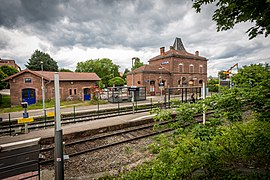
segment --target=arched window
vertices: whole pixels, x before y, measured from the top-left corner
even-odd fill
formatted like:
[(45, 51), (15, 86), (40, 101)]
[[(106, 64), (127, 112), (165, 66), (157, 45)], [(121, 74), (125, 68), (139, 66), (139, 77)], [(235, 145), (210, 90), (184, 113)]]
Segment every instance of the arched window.
[(150, 82), (150, 86), (151, 84), (152, 86), (155, 85), (155, 80), (151, 80)]
[(199, 80), (199, 84), (202, 85), (203, 81), (204, 80)]
[(191, 64), (189, 66), (189, 73), (194, 73), (194, 66), (195, 65)]
[(199, 73), (203, 73), (203, 65), (200, 65), (199, 68)]
[(179, 72), (182, 73), (184, 72), (184, 66), (181, 62), (178, 67), (179, 67)]

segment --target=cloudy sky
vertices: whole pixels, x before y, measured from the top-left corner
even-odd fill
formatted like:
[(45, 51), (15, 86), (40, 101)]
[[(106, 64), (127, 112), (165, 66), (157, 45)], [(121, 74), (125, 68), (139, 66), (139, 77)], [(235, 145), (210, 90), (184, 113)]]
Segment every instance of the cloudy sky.
[(150, 58), (159, 54), (159, 48), (165, 46), (167, 50), (173, 44), (175, 37), (180, 37), (187, 51), (193, 54), (196, 50), (200, 50), (200, 55), (209, 59), (208, 64), (208, 75), (216, 76), (218, 70), (225, 70), (237, 62), (241, 66), (253, 63), (259, 63), (270, 62), (270, 38), (260, 36), (252, 40), (248, 40), (248, 36), (245, 32), (252, 24), (246, 23), (235, 26), (234, 29), (224, 32), (216, 32), (216, 23), (210, 20), (215, 7), (213, 5), (205, 6), (200, 14), (196, 14), (192, 6), (192, 0), (0, 0), (0, 56), (3, 60), (5, 58), (14, 59), (23, 70), (26, 63), (36, 49), (38, 49), (49, 54), (53, 59), (57, 61), (60, 68), (67, 68), (75, 70), (77, 62), (100, 58), (108, 58), (112, 59), (114, 63), (120, 65), (122, 71), (126, 68), (131, 68), (131, 57), (139, 57), (145, 64)]

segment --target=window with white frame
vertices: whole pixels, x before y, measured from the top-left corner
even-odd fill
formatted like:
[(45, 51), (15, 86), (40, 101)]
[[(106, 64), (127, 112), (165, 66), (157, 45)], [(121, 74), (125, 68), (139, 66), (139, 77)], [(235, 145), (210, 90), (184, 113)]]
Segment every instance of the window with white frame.
[(182, 63), (180, 63), (178, 67), (179, 67), (179, 72), (182, 73), (184, 72), (184, 68), (183, 70), (184, 67)]
[(203, 73), (203, 65), (200, 65), (199, 68), (199, 73)]
[(189, 66), (189, 73), (194, 73), (194, 66), (195, 65), (191, 64)]

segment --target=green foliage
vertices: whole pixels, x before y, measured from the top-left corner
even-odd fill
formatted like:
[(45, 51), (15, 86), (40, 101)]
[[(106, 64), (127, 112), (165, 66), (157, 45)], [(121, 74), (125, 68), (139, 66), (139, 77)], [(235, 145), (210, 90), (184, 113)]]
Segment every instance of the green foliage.
[(260, 64), (259, 65), (255, 65), (245, 66), (241, 69), (239, 70), (238, 74), (234, 75), (232, 79), (232, 80), (235, 84), (241, 90), (241, 94), (243, 98), (246, 102), (248, 106), (253, 112), (257, 113), (259, 119), (269, 121), (270, 113), (270, 85), (269, 81), (270, 77), (270, 66), (267, 64), (264, 65)]
[(209, 88), (209, 92), (218, 92), (219, 88), (219, 80), (217, 79), (210, 78), (212, 79), (209, 79), (207, 83), (208, 83), (208, 86), (207, 87)]
[(218, 75), (221, 80), (225, 80), (226, 78), (226, 71), (222, 70), (224, 71), (220, 71), (219, 70)]
[(6, 108), (11, 106), (10, 96), (8, 95), (4, 95), (0, 94), (0, 108)]
[(109, 80), (115, 77), (119, 77), (119, 66), (114, 64), (112, 61), (112, 60), (105, 58), (101, 59), (91, 60), (88, 60), (84, 62), (78, 62), (76, 68), (75, 72), (94, 72), (102, 79), (102, 83), (107, 87), (109, 86)]
[(0, 90), (3, 89), (5, 89), (7, 87), (8, 83), (1, 81), (7, 77), (7, 76), (0, 68)]
[(8, 76), (10, 76), (17, 73), (18, 72), (19, 72), (16, 68), (6, 65), (2, 66), (0, 66), (0, 69)]
[(109, 86), (113, 86), (113, 85), (117, 86), (121, 86), (125, 85), (125, 80), (120, 77), (115, 77), (109, 80)]
[[(45, 53), (38, 50), (35, 50), (35, 51), (32, 55), (28, 62), (25, 65), (28, 69), (36, 71), (41, 71), (43, 66), (43, 70), (46, 71), (50, 71), (57, 72), (58, 70), (58, 66), (56, 61), (52, 59), (48, 53)], [(43, 65), (42, 64), (43, 61)]]
[(126, 77), (128, 72), (129, 72), (131, 71), (127, 68), (126, 68), (123, 74), (123, 78), (126, 82)]
[(134, 70), (144, 65), (143, 62), (142, 63), (138, 57), (135, 57), (134, 60), (134, 64), (132, 68), (130, 69), (133, 70)]
[[(230, 177), (230, 179), (238, 178), (261, 177), (269, 177), (269, 175), (261, 174), (261, 170), (257, 170), (256, 167), (262, 168), (267, 166), (269, 162), (270, 128), (270, 124), (266, 122), (251, 121), (250, 123), (244, 123), (240, 122), (227, 126), (223, 126), (215, 129), (215, 132), (210, 132), (211, 128), (208, 128), (202, 125), (197, 125), (190, 131), (172, 137), (172, 141), (165, 135), (159, 137), (156, 144), (151, 146), (153, 152), (158, 153), (156, 158), (152, 161), (144, 164), (140, 166), (134, 171), (121, 176), (122, 179), (205, 179), (221, 179)], [(252, 169), (248, 168), (250, 167), (255, 167)]]
[(74, 72), (72, 70), (64, 68), (62, 68), (58, 70), (60, 71), (58, 72)]
[[(12, 75), (17, 73), (18, 72), (19, 72), (16, 68), (6, 65), (2, 66), (0, 66), (0, 71), (2, 70), (3, 73), (7, 75), (5, 76), (8, 77)], [(9, 89), (9, 83), (3, 82), (1, 82), (2, 79), (4, 79), (4, 77), (0, 75), (0, 85), (0, 89), (4, 89), (5, 88)]]
[(250, 40), (260, 34), (264, 34), (266, 38), (270, 32), (270, 0), (255, 0), (257, 1), (249, 0), (245, 1), (239, 0), (232, 1), (222, 0), (194, 0), (193, 6), (196, 10), (197, 13), (201, 11), (201, 6), (205, 4), (211, 4), (215, 2), (217, 8), (213, 14), (212, 18), (217, 24), (217, 30), (220, 31), (232, 29), (236, 24), (249, 21), (250, 22), (254, 22), (251, 27), (247, 30)]
[[(223, 89), (220, 93), (201, 101), (196, 104), (187, 104), (181, 103), (177, 109), (176, 123), (171, 122), (171, 127), (175, 129), (174, 134), (158, 136), (157, 141), (150, 146), (151, 152), (157, 154), (155, 159), (140, 166), (134, 171), (121, 176), (122, 179), (269, 179), (270, 141), (270, 128), (269, 115), (264, 114), (269, 111), (268, 98), (269, 92), (269, 83), (266, 82), (269, 78), (269, 65), (252, 65), (247, 66), (240, 70), (238, 75), (233, 78), (237, 84), (237, 87), (230, 89)], [(196, 123), (195, 114), (210, 111), (214, 112), (208, 117), (205, 125)], [(154, 120), (164, 121), (169, 119), (167, 112), (159, 109), (153, 109), (153, 113), (157, 114)], [(263, 100), (263, 105), (258, 102)], [(260, 112), (259, 107), (263, 109)], [(185, 127), (188, 123), (189, 127)]]

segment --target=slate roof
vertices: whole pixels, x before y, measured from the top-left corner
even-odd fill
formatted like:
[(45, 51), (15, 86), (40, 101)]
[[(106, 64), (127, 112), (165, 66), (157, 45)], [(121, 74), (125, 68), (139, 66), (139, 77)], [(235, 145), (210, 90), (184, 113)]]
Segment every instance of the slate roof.
[(190, 53), (186, 51), (182, 42), (180, 38), (176, 38), (174, 44), (171, 49), (165, 52), (164, 55), (159, 55), (150, 59), (148, 62), (149, 62), (153, 61), (170, 57), (175, 57), (191, 59), (200, 60), (207, 60), (206, 58)]
[[(96, 73), (75, 72), (58, 72), (59, 76), (59, 81), (96, 81), (101, 80), (97, 75)], [(54, 81), (54, 76), (55, 72), (45, 71), (32, 71), (28, 69), (26, 69), (4, 79), (2, 80), (5, 81), (6, 81), (18, 76), (24, 73), (28, 72), (36, 75), (40, 77), (45, 77), (43, 78), (50, 81)]]
[[(163, 66), (157, 65), (145, 65), (143, 66), (142, 66), (138, 68), (133, 71), (134, 74), (143, 72), (154, 73), (164, 73), (162, 74), (170, 73), (167, 69), (163, 68), (161, 67)], [(132, 72), (127, 73), (130, 74), (132, 74)]]

